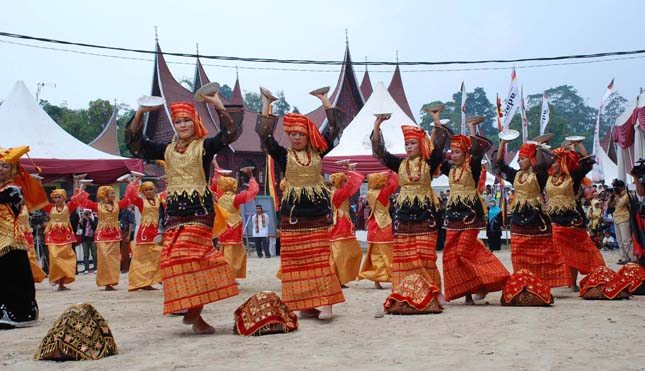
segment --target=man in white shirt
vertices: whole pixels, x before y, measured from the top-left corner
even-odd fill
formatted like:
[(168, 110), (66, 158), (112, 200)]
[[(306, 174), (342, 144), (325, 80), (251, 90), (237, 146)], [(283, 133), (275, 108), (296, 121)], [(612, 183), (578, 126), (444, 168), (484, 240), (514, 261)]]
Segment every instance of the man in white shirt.
[(268, 234), (269, 219), (267, 214), (263, 212), (263, 209), (261, 205), (256, 205), (256, 213), (251, 217), (251, 221), (252, 235), (257, 254), (259, 258), (263, 258), (263, 250), (265, 258), (270, 258), (271, 256), (269, 251)]

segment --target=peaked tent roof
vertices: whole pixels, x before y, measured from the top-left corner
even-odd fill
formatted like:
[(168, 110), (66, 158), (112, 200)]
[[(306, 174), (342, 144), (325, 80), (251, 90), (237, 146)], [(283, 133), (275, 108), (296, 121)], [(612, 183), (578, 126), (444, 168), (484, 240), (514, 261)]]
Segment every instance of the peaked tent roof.
[[(88, 178), (94, 179), (96, 184), (103, 184), (112, 183), (119, 176), (131, 170), (142, 171), (143, 167), (141, 160), (125, 158), (100, 151), (80, 141), (64, 130), (39, 106), (34, 97), (29, 91), (23, 81), (17, 81), (13, 88), (0, 108), (0, 124), (3, 133), (2, 146), (7, 147), (13, 147), (23, 145), (29, 145), (31, 150), (29, 155), (42, 170), (42, 174), (47, 181), (77, 173), (88, 173)], [(29, 159), (22, 159), (21, 164), (30, 172), (36, 172), (32, 163)]]
[(94, 140), (89, 143), (90, 146), (96, 149), (116, 156), (120, 156), (120, 152), (119, 148), (117, 126), (117, 109), (115, 104), (113, 113), (108, 122), (102, 131)]
[(364, 100), (368, 100), (371, 95), (373, 91), (373, 89), (371, 81), (368, 71), (366, 67), (360, 87)]
[(391, 81), (388, 87), (389, 92), (399, 106), (406, 114), (410, 119), (416, 123), (414, 116), (408, 102), (403, 85), (402, 80), (400, 69), (398, 64), (397, 64)]
[(334, 162), (343, 159), (349, 159), (359, 164), (357, 169), (362, 172), (367, 173), (386, 170), (384, 166), (372, 156), (372, 148), (370, 138), (374, 121), (374, 113), (391, 113), (391, 118), (383, 124), (381, 128), (387, 151), (395, 155), (405, 155), (405, 150), (403, 134), (400, 127), (404, 125), (418, 126), (403, 111), (385, 88), (383, 82), (378, 82), (375, 87), (373, 93), (360, 111), (349, 124), (344, 131), (337, 146), (326, 155), (323, 160), (323, 172), (330, 173), (344, 170)]

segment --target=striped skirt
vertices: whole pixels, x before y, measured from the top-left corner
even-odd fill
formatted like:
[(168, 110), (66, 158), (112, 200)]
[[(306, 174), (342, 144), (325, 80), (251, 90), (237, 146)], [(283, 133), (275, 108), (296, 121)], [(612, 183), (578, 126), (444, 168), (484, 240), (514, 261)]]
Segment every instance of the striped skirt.
[(320, 228), (282, 230), (280, 235), (281, 241), (281, 269), (280, 274), (282, 282), (282, 299), (290, 310), (301, 310), (336, 304), (345, 301), (339, 282), (332, 271), (330, 263), (330, 245), (328, 228), (325, 226)]
[(394, 246), (392, 258), (393, 265), (392, 280), (392, 288), (397, 287), (403, 280), (406, 276), (417, 273), (426, 279), (429, 283), (441, 288), (441, 279), (439, 271), (436, 264), (437, 256), (436, 252), (437, 232), (429, 232), (424, 233), (397, 233), (394, 237)]
[(445, 248), (443, 254), (443, 265), (445, 293), (446, 300), (452, 300), (469, 294), (486, 293), (502, 290), (506, 281), (510, 275), (508, 271), (504, 266), (484, 245), (477, 237), (480, 229), (470, 229), (466, 230), (447, 230)]
[(167, 314), (197, 307), (216, 301), (237, 295), (238, 289), (231, 268), (221, 253), (214, 248), (212, 242), (212, 228), (199, 224), (189, 224), (180, 226), (167, 230), (165, 234), (160, 264), (164, 289), (164, 306), (163, 313)]
[(524, 269), (532, 273), (538, 278), (542, 280), (551, 288), (556, 287), (569, 286), (571, 277), (567, 266), (560, 250), (557, 246), (553, 244), (551, 235), (527, 235), (513, 234), (511, 238), (511, 258), (514, 272)]
[(594, 271), (599, 266), (605, 266), (605, 262), (601, 254), (598, 250), (585, 229), (570, 227), (566, 227), (553, 224), (553, 245), (561, 251), (567, 265), (577, 270), (582, 274), (588, 274)]

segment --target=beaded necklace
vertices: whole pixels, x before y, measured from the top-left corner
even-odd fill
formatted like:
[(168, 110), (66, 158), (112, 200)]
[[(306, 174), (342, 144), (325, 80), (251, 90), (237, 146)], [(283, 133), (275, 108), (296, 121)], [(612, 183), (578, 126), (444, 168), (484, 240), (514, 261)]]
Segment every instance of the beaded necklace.
[(417, 174), (413, 175), (411, 173), (410, 165), (411, 159), (408, 159), (408, 161), (406, 161), (406, 173), (408, 177), (411, 181), (418, 181), (421, 179), (422, 165), (422, 161), (420, 158), (419, 160), (416, 173)]
[(307, 162), (305, 163), (302, 162), (299, 158), (296, 150), (293, 150), (294, 157), (297, 163), (302, 166), (304, 167), (308, 167), (311, 164), (312, 160), (311, 153), (309, 149), (306, 150), (307, 156)]

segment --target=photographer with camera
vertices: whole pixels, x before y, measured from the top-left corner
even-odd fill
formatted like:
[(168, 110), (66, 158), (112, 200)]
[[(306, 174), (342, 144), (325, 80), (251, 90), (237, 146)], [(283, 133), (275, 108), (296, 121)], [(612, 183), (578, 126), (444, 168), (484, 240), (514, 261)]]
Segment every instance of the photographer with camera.
[(95, 272), (97, 265), (97, 257), (96, 246), (94, 242), (94, 234), (99, 220), (95, 217), (90, 209), (84, 209), (79, 225), (81, 232), (81, 240), (83, 248), (83, 256), (85, 269), (83, 273), (86, 274), (90, 272), (89, 263), (89, 257), (91, 252), (93, 263), (93, 269)]
[(636, 162), (634, 167), (631, 172), (631, 174), (634, 178), (634, 183), (636, 187), (637, 194), (642, 197), (645, 197), (645, 159), (641, 158)]

